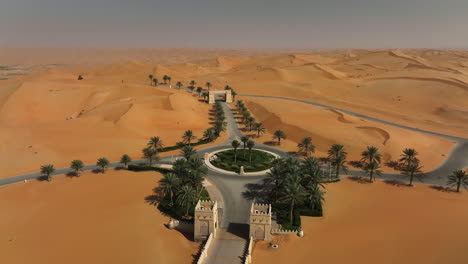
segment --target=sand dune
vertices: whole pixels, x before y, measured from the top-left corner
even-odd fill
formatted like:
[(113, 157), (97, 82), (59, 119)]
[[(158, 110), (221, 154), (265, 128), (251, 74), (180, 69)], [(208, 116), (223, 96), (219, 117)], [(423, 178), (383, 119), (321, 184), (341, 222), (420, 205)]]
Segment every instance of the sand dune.
[(417, 185), (413, 188), (397, 187), (378, 181), (373, 184), (361, 184), (347, 180), (326, 187), (325, 215), (321, 218), (301, 217), (305, 235), (302, 239), (294, 235), (273, 238), (273, 242), (279, 244), (279, 249), (272, 249), (267, 243), (259, 242), (255, 245), (253, 252), (253, 263), (310, 263), (311, 259), (318, 260), (322, 263), (345, 263), (351, 261), (355, 263), (423, 263), (440, 264), (447, 263), (460, 264), (468, 262), (468, 258), (462, 249), (466, 248), (466, 234), (468, 230), (465, 221), (468, 217), (467, 203), (468, 195), (466, 191), (460, 194), (441, 192), (422, 185)]
[(164, 225), (169, 220), (153, 207), (145, 202), (145, 197), (151, 194), (161, 175), (154, 172), (134, 172), (109, 170), (104, 174), (95, 174), (91, 172), (84, 172), (80, 178), (67, 178), (63, 176), (56, 177), (52, 182), (31, 181), (26, 184), (18, 184), (0, 188), (0, 209), (3, 213), (0, 222), (0, 251), (2, 262), (12, 264), (35, 263), (39, 264), (74, 263), (191, 263), (192, 254), (196, 254), (200, 244), (188, 241), (180, 232), (167, 229)]
[[(287, 139), (279, 146), (289, 151), (297, 151), (297, 145), (305, 136), (310, 136), (316, 146), (315, 156), (321, 157), (326, 156), (327, 150), (332, 144), (339, 143), (345, 145), (349, 155), (348, 160), (359, 160), (361, 152), (368, 146), (377, 146), (383, 154), (385, 162), (399, 158), (402, 149), (409, 147), (415, 148), (420, 152), (423, 170), (428, 171), (437, 167), (446, 157), (455, 144), (448, 140), (409, 131), (361, 119), (336, 111), (299, 103), (279, 101), (275, 99), (265, 99), (261, 101), (245, 100), (248, 108), (258, 121), (262, 122), (268, 132), (259, 138), (253, 138), (261, 142), (272, 142), (272, 135), (275, 130), (280, 129), (286, 133)], [(393, 169), (383, 166), (382, 170), (393, 172)]]
[[(1, 173), (1, 177), (5, 177), (37, 170), (42, 163), (53, 163), (57, 167), (66, 167), (72, 159), (81, 159), (87, 163), (93, 163), (100, 155), (116, 161), (124, 152), (130, 155), (135, 159), (141, 158), (141, 150), (150, 136), (160, 136), (166, 145), (170, 146), (181, 140), (182, 133), (190, 128), (200, 138), (204, 130), (209, 127), (208, 112), (210, 106), (198, 102), (198, 98), (184, 91), (172, 89), (122, 83), (118, 81), (121, 74), (147, 75), (147, 70), (132, 74), (132, 69), (138, 70), (140, 65), (131, 64), (110, 65), (108, 69), (90, 70), (84, 81), (76, 81), (74, 70), (58, 69), (50, 70), (38, 75), (38, 80), (28, 80), (10, 89), (6, 88), (3, 92), (7, 95), (0, 106), (0, 138), (9, 143), (1, 147), (0, 155), (8, 165)], [(70, 79), (62, 80), (67, 75)], [(62, 72), (68, 73), (62, 76)]]

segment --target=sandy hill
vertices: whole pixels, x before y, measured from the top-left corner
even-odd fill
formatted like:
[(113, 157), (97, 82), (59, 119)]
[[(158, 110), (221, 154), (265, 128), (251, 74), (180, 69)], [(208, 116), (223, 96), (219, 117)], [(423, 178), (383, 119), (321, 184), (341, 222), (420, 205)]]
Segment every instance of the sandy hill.
[(220, 57), (213, 62), (167, 65), (154, 71), (158, 74), (168, 74), (185, 83), (193, 79), (200, 84), (210, 81), (216, 89), (221, 89), (227, 84), (235, 88), (238, 93), (261, 94), (307, 99), (340, 107), (394, 122), (463, 137), (468, 137), (468, 87), (467, 60), (468, 52), (454, 51), (417, 51), (387, 50), (365, 51), (354, 51), (351, 56), (349, 51), (342, 51), (331, 54), (327, 52), (314, 54), (299, 54), (283, 55), (255, 58), (242, 58)]
[[(192, 129), (197, 136), (201, 137), (204, 130), (209, 127), (208, 114), (209, 106), (198, 102), (198, 97), (187, 92), (174, 89), (159, 88), (133, 83), (137, 81), (141, 83), (149, 81), (147, 76), (153, 67), (140, 63), (131, 62), (114, 64), (104, 67), (77, 69), (50, 69), (15, 83), (11, 81), (2, 88), (3, 95), (0, 99), (0, 137), (4, 143), (0, 151), (0, 155), (8, 166), (0, 173), (4, 177), (24, 172), (36, 171), (42, 163), (52, 163), (59, 167), (68, 166), (71, 160), (78, 159), (91, 163), (101, 156), (105, 156), (112, 160), (117, 160), (122, 153), (127, 153), (135, 159), (141, 158), (141, 151), (150, 136), (160, 136), (168, 147), (177, 143), (185, 130)], [(81, 73), (86, 78), (80, 82), (75, 78)]]

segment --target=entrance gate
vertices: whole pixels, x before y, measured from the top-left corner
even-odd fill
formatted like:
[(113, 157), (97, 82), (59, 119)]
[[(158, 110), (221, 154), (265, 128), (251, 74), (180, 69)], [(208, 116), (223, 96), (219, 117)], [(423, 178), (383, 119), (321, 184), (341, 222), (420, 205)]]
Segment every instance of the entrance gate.
[(230, 103), (232, 103), (232, 92), (229, 88), (228, 90), (212, 90), (207, 93), (209, 93), (208, 98), (209, 99), (208, 102), (210, 104), (214, 104), (216, 100), (216, 96), (219, 95), (224, 95), (225, 101), (225, 102)]

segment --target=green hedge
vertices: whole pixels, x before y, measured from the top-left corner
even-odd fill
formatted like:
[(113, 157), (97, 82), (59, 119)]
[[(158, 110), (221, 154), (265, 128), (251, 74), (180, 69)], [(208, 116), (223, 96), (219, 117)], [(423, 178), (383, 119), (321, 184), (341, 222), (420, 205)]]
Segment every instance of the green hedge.
[(299, 229), (301, 226), (301, 220), (300, 216), (308, 216), (319, 217), (323, 215), (321, 204), (318, 208), (312, 208), (305, 204), (296, 205), (293, 212), (293, 221), (291, 224), (289, 215), (290, 211), (290, 205), (285, 203), (277, 203), (272, 205), (272, 209), (276, 214), (278, 223), (281, 224), (283, 229)]

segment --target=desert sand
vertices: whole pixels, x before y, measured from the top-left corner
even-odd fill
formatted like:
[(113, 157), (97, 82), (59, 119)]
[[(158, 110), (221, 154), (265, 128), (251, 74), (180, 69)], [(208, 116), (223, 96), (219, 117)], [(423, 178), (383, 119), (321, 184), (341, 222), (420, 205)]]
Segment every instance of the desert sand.
[(0, 209), (2, 213), (0, 220), (0, 253), (3, 263), (19, 264), (24, 263), (181, 263), (191, 263), (193, 254), (197, 254), (199, 247), (198, 243), (191, 242), (183, 235), (177, 231), (167, 229), (163, 224), (168, 222), (168, 218), (164, 216), (153, 206), (145, 202), (145, 197), (152, 194), (153, 189), (162, 175), (154, 172), (142, 172), (136, 173), (123, 170), (119, 171), (109, 170), (105, 173), (95, 174), (91, 172), (85, 172), (78, 178), (58, 176), (51, 182), (30, 181), (25, 184), (16, 184), (0, 188)]
[[(423, 134), (355, 117), (338, 111), (291, 101), (283, 101), (276, 99), (253, 100), (249, 98), (245, 101), (249, 110), (257, 120), (263, 124), (267, 132), (259, 137), (255, 131), (245, 133), (252, 135), (254, 140), (276, 146), (293, 152), (298, 151), (297, 144), (303, 137), (310, 136), (316, 146), (315, 157), (327, 157), (327, 151), (331, 145), (337, 143), (345, 145), (349, 161), (357, 161), (361, 159), (360, 153), (368, 146), (377, 146), (383, 155), (382, 162), (398, 160), (404, 148), (414, 148), (419, 152), (423, 171), (429, 171), (435, 168), (445, 160), (455, 144), (450, 140), (430, 135)], [(276, 140), (271, 139), (276, 129), (282, 129), (288, 138), (281, 141), (281, 145), (278, 146)], [(391, 172), (395, 170), (383, 165), (381, 170)]]
[(424, 185), (417, 185), (413, 188), (392, 186), (380, 181), (370, 184), (361, 184), (347, 179), (336, 184), (327, 184), (324, 218), (301, 217), (305, 235), (302, 239), (294, 235), (275, 237), (273, 243), (279, 244), (279, 249), (272, 249), (267, 242), (258, 242), (253, 249), (253, 263), (259, 264), (268, 263), (309, 263), (318, 261), (322, 263), (434, 263), (468, 263), (466, 236), (468, 229), (466, 222), (468, 218), (468, 192), (456, 193), (439, 192)]
[(174, 145), (180, 141), (184, 131), (191, 129), (197, 137), (201, 138), (204, 130), (210, 127), (208, 111), (211, 106), (198, 102), (198, 96), (180, 90), (157, 87), (135, 83), (145, 81), (152, 67), (139, 63), (120, 63), (109, 66), (92, 68), (86, 72), (86, 79), (81, 81), (76, 80), (77, 75), (72, 69), (50, 69), (25, 77), (22, 81), (8, 80), (2, 87), (0, 118), (0, 137), (3, 143), (0, 152), (0, 156), (7, 165), (0, 174), (2, 178), (38, 170), (41, 164), (51, 163), (58, 167), (67, 167), (72, 159), (80, 159), (87, 163), (94, 163), (101, 155), (115, 162), (122, 154), (127, 153), (134, 159), (142, 158), (141, 151), (150, 137), (158, 135), (166, 146)]
[(466, 103), (468, 99), (468, 51), (411, 50), (361, 50), (359, 51), (336, 51), (281, 55), (262, 57), (232, 57), (224, 56), (198, 63), (185, 63), (170, 65), (162, 65), (156, 68), (157, 75), (168, 74), (179, 80), (186, 81), (194, 79), (201, 83), (212, 82), (215, 88), (222, 89), (227, 83), (241, 94), (257, 94), (289, 97), (310, 100), (353, 111), (395, 123), (461, 137), (468, 137), (468, 109)]
[[(0, 177), (35, 171), (43, 163), (53, 163), (58, 167), (65, 167), (73, 159), (80, 159), (92, 164), (100, 155), (116, 161), (122, 153), (128, 153), (134, 158), (141, 158), (141, 150), (149, 137), (160, 136), (166, 145), (176, 144), (185, 129), (192, 129), (198, 137), (209, 126), (207, 117), (208, 105), (199, 103), (197, 97), (183, 91), (145, 85), (150, 73), (161, 79), (164, 74), (171, 75), (173, 84), (181, 80), (185, 85), (194, 78), (200, 87), (209, 80), (217, 90), (229, 84), (240, 94), (261, 94), (306, 99), (339, 107), (400, 124), (461, 137), (468, 137), (468, 62), (468, 53), (460, 51), (439, 51), (433, 50), (321, 51), (298, 54), (287, 54), (277, 51), (277, 55), (261, 56), (268, 52), (224, 51), (228, 56), (218, 56), (223, 51), (195, 50), (109, 50), (105, 52), (94, 50), (59, 50), (48, 57), (47, 50), (33, 57), (34, 48), (20, 53), (7, 52), (2, 55), (7, 63), (65, 63), (0, 82), (0, 137), (4, 143), (0, 151), (0, 157), (9, 165), (1, 171)], [(304, 136), (311, 136), (317, 144), (320, 156), (333, 142), (343, 143), (348, 147), (351, 159), (357, 159), (359, 152), (368, 145), (375, 145), (384, 151), (386, 160), (397, 158), (402, 148), (413, 147), (420, 151), (424, 170), (432, 169), (442, 162), (453, 146), (453, 142), (359, 119), (337, 112), (293, 102), (243, 97), (237, 97), (248, 101), (258, 119), (264, 121), (269, 133), (261, 139), (269, 140), (276, 119), (289, 137), (282, 148), (295, 151), (297, 142)], [(82, 81), (76, 81), (78, 73), (86, 78)]]

